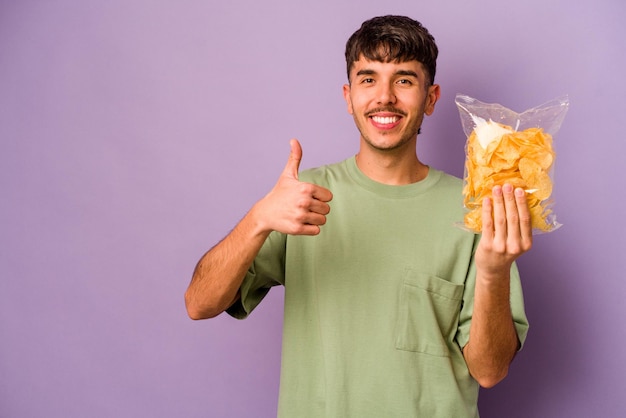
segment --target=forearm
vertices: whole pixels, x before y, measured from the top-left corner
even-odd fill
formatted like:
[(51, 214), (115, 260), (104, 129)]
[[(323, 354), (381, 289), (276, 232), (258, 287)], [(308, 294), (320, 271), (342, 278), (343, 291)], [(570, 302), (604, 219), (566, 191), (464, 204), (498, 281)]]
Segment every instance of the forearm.
[(476, 283), (474, 301), (474, 308), (470, 330), (469, 341), (463, 351), (471, 375), (484, 387), (492, 387), (507, 376), (509, 366), (519, 347), (519, 342), (511, 313), (510, 300), (510, 278), (508, 274), (496, 280), (491, 280), (478, 272)]
[(475, 255), (476, 269), (476, 279), (473, 310), (469, 341), (462, 350), (471, 375), (484, 387), (492, 387), (507, 375), (509, 366), (519, 348), (519, 341), (512, 316), (510, 302), (510, 276), (511, 266), (520, 255), (532, 248), (532, 236), (531, 219), (524, 190), (520, 188), (515, 189), (509, 184), (493, 187), (492, 196), (484, 198), (482, 204), (482, 235)]
[(185, 301), (188, 314), (192, 319), (203, 319), (215, 317), (232, 305), (238, 299), (238, 291), (249, 267), (258, 253), (270, 232), (261, 228), (255, 217), (253, 208), (224, 239), (202, 257), (195, 268), (191, 282), (185, 294)]

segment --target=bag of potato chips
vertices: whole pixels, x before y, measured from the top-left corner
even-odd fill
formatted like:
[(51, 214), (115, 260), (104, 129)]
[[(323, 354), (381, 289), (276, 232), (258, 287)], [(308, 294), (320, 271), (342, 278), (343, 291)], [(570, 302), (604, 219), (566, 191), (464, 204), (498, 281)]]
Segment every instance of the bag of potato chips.
[(555, 156), (553, 144), (553, 136), (559, 129), (569, 106), (569, 101), (566, 95), (520, 113), (517, 113), (499, 104), (484, 103), (465, 95), (457, 94), (455, 101), (460, 114), (463, 129), (467, 137), (463, 195), (466, 213), (462, 227), (478, 234), (482, 228), (481, 208), (484, 197), (491, 196), (493, 186), (508, 183), (526, 190), (534, 234), (550, 232), (560, 227), (553, 210), (554, 201), (551, 197), (553, 186), (553, 172)]

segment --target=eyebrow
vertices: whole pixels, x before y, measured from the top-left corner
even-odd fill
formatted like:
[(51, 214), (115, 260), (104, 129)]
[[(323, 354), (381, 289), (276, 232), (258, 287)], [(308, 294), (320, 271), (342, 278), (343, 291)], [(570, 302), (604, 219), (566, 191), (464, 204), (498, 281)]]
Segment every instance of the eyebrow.
[(397, 75), (411, 76), (417, 78), (419, 78), (418, 74), (416, 72), (409, 70), (400, 70), (395, 73)]
[[(413, 76), (411, 77), (419, 78), (418, 74), (416, 72), (409, 70), (399, 70), (394, 73), (394, 75), (407, 76)], [(356, 75), (358, 76), (365, 75), (375, 75), (376, 73), (377, 72), (371, 69), (363, 69), (358, 71)]]
[(359, 70), (356, 74), (357, 76), (366, 75), (372, 75), (376, 73), (374, 70), (368, 69), (361, 69), (363, 70)]

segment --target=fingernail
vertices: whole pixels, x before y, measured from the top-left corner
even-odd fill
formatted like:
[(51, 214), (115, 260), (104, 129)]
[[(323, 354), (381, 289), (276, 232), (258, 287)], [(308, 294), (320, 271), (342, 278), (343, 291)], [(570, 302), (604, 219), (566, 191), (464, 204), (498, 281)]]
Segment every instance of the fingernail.
[(515, 191), (516, 196), (523, 197), (525, 195), (525, 191), (521, 188), (516, 188)]
[(504, 192), (507, 193), (511, 193), (513, 192), (513, 188), (512, 185), (507, 183), (508, 184), (504, 184), (503, 189)]

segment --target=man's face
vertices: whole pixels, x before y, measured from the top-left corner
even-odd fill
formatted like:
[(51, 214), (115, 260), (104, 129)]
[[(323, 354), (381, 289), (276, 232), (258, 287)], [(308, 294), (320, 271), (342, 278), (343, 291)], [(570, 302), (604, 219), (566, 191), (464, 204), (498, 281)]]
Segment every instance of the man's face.
[(378, 61), (370, 61), (362, 57), (354, 64), (350, 73), (350, 84), (344, 86), (343, 90), (349, 113), (353, 115), (356, 124), (361, 134), (361, 141), (377, 150), (386, 151), (396, 150), (415, 140), (425, 114), (430, 115), (434, 110), (434, 106), (440, 94), (438, 85), (426, 86), (426, 74), (421, 63), (417, 61), (383, 63)]

